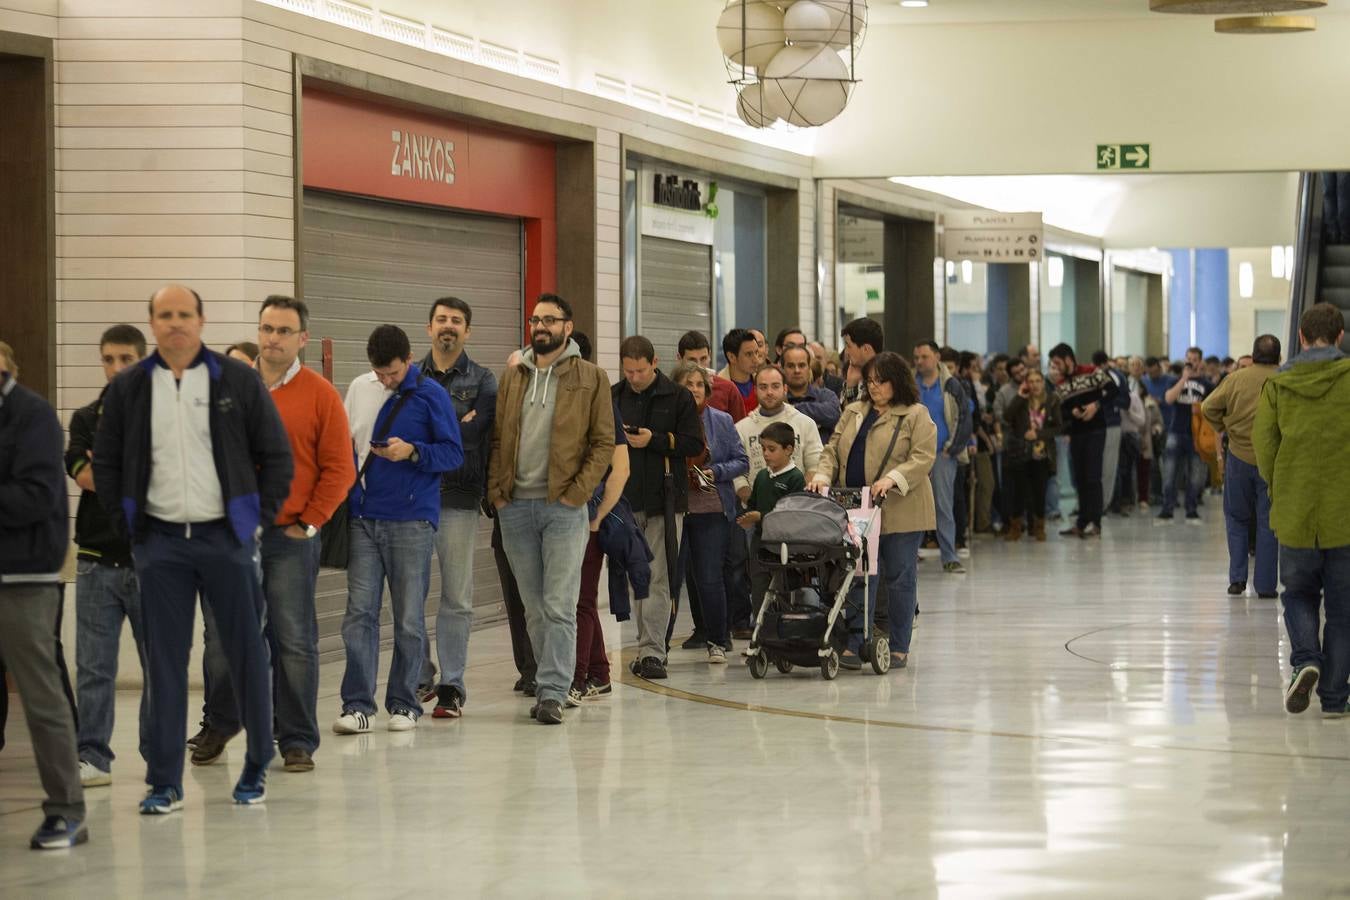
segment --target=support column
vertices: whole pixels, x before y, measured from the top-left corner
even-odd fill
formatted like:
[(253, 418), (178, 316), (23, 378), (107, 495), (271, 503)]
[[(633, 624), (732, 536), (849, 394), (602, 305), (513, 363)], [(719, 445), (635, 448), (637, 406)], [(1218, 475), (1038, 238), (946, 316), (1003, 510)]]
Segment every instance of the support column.
[(987, 352), (994, 353), (1015, 351), (1031, 341), (1030, 274), (1028, 264), (990, 264), (987, 268)]
[(1169, 307), (1169, 331), (1167, 348), (1169, 359), (1183, 361), (1186, 349), (1191, 345), (1192, 314), (1194, 306), (1194, 277), (1192, 250), (1184, 249), (1171, 249), (1167, 251), (1172, 259), (1173, 274)]
[(1196, 345), (1202, 348), (1207, 356), (1215, 355), (1221, 358), (1229, 354), (1229, 310), (1230, 292), (1229, 269), (1229, 253), (1227, 249), (1197, 249), (1195, 253), (1195, 297)]

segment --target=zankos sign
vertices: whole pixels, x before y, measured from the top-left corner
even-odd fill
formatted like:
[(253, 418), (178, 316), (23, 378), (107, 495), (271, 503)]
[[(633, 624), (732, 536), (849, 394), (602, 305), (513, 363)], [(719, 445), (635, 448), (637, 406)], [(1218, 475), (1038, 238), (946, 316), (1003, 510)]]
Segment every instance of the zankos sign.
[(394, 176), (451, 185), (455, 183), (454, 142), (405, 130), (391, 130), (393, 149), (390, 174)]

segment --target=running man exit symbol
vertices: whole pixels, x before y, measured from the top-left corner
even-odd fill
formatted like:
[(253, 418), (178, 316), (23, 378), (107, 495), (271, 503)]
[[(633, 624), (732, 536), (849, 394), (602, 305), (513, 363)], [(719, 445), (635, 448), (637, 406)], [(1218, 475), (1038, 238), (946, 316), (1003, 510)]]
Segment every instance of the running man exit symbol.
[(1109, 170), (1132, 169), (1138, 170), (1151, 168), (1151, 146), (1145, 142), (1134, 144), (1106, 145), (1097, 145), (1096, 166), (1097, 170)]

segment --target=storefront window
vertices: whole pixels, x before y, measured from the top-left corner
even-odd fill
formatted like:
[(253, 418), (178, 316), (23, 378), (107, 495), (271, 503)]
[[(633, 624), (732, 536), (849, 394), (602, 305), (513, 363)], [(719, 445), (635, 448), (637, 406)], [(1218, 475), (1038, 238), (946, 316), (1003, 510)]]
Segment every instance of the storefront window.
[(884, 323), (885, 296), (884, 238), (885, 224), (881, 219), (842, 213), (838, 219), (835, 281), (838, 306), (838, 322), (840, 327), (857, 318), (869, 317)]
[(719, 214), (715, 224), (713, 253), (715, 294), (714, 303), (715, 334), (708, 337), (716, 347), (722, 336), (735, 327), (764, 329), (766, 319), (766, 241), (765, 199), (763, 195), (719, 187), (716, 198)]
[(947, 344), (959, 350), (983, 354), (988, 352), (988, 264), (966, 260), (954, 264), (954, 270), (948, 278), (947, 295)]

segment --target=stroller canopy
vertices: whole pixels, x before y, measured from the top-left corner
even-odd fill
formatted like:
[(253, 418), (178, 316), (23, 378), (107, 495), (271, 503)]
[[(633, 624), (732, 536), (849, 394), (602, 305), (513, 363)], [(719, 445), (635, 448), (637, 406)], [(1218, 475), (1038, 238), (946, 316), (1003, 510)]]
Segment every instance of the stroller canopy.
[(762, 520), (761, 545), (781, 544), (806, 545), (823, 548), (834, 548), (851, 543), (848, 537), (849, 521), (847, 511), (833, 499), (812, 492), (799, 492), (784, 496)]

